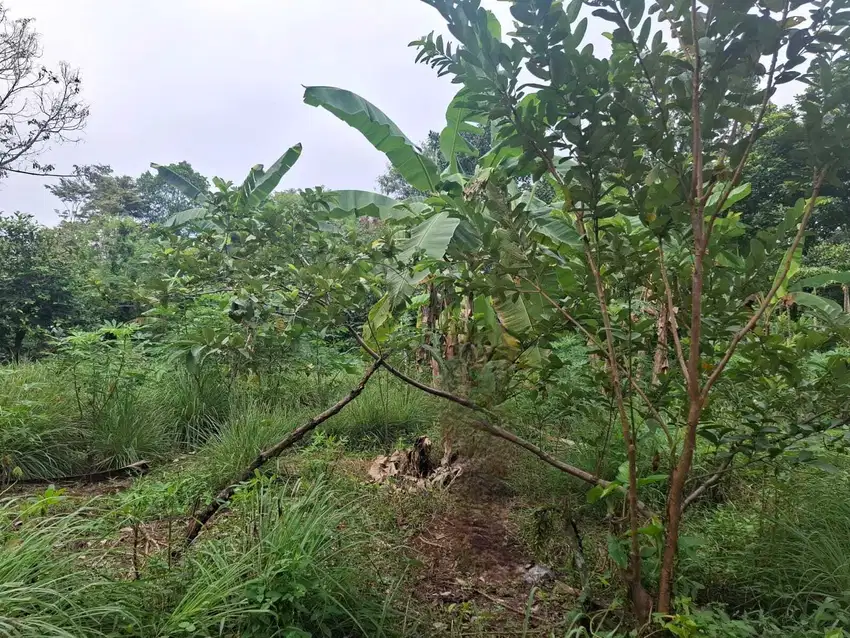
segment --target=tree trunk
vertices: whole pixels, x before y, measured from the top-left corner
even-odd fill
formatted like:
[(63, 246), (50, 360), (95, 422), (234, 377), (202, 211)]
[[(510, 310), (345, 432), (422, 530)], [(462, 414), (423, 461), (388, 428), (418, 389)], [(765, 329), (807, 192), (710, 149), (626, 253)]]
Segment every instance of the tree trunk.
[(22, 351), (23, 345), (24, 340), (26, 335), (26, 331), (22, 329), (18, 329), (15, 333), (15, 335), (12, 355), (15, 363), (19, 363)]
[(850, 313), (850, 286), (846, 285), (842, 285), (843, 297), (843, 305), (845, 313)]

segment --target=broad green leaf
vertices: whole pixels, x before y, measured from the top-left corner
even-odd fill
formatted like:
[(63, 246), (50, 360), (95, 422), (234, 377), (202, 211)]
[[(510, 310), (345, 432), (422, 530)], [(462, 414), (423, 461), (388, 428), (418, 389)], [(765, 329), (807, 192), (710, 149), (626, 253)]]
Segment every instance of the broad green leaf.
[(155, 163), (151, 163), (151, 167), (157, 170), (158, 174), (169, 184), (191, 199), (195, 199), (202, 194), (201, 190), (182, 176), (166, 166), (163, 166)]
[(252, 209), (260, 206), (277, 186), (282, 178), (298, 160), (302, 151), (302, 144), (297, 144), (285, 152), (267, 171), (263, 171), (262, 166), (253, 168), (246, 179), (241, 188), (242, 198), (247, 209)]
[[(733, 189), (724, 203), (721, 212), (726, 211), (737, 203), (750, 195), (752, 190), (750, 182), (738, 186)], [(728, 187), (727, 184), (718, 184), (708, 201), (706, 207), (706, 213), (710, 214), (714, 212), (723, 194)]]
[(207, 218), (210, 213), (208, 209), (204, 208), (193, 208), (176, 213), (164, 221), (162, 225), (165, 227), (174, 227), (181, 226), (187, 223)]
[(363, 337), (365, 341), (371, 345), (376, 345), (381, 343), (386, 337), (389, 332), (392, 315), (391, 313), (392, 307), (389, 294), (385, 294), (380, 300), (373, 305), (368, 314), (368, 319), (366, 323), (363, 327)]
[(429, 275), (429, 271), (424, 270), (410, 274), (402, 272), (395, 268), (386, 268), (385, 273), (386, 284), (388, 289), (391, 300), (394, 306), (404, 299), (413, 295), (417, 286), (425, 280)]
[(532, 322), (524, 302), (522, 296), (517, 296), (516, 301), (509, 298), (501, 299), (494, 299), (494, 306), (500, 322), (504, 329), (509, 333), (513, 335), (520, 336), (531, 331), (532, 327)]
[[(782, 281), (772, 301), (775, 302), (788, 294), (788, 282), (794, 277), (801, 267), (803, 252), (802, 242), (794, 252), (792, 256), (787, 274)], [(774, 286), (782, 275), (785, 259), (781, 263), (774, 279)]]
[(496, 40), (501, 40), (502, 36), (502, 30), (500, 22), (494, 13), (489, 10), (485, 10), (487, 21), (487, 29), (491, 36)]
[(384, 219), (405, 217), (411, 215), (409, 211), (402, 209), (396, 211), (393, 207), (399, 204), (398, 200), (381, 194), (368, 191), (354, 190), (333, 191), (330, 195), (335, 195), (335, 201), (331, 208), (331, 213), (358, 216), (366, 216)]
[(471, 110), (462, 106), (465, 96), (462, 90), (452, 101), (447, 109), (446, 116), (447, 125), (440, 134), (440, 149), (443, 156), (449, 163), (449, 170), (454, 173), (459, 172), (457, 158), (458, 154), (475, 157), (479, 153), (462, 137), (461, 133), (483, 134), (482, 122), (474, 117)]
[(815, 311), (826, 320), (835, 325), (846, 325), (850, 324), (850, 317), (843, 310), (840, 305), (833, 300), (809, 293), (798, 291), (790, 293), (789, 297), (798, 305), (806, 307)]
[(558, 217), (553, 216), (551, 212), (537, 213), (531, 213), (535, 223), (535, 230), (559, 244), (564, 244), (577, 249), (582, 249), (582, 242), (577, 230), (567, 221)]
[(435, 259), (443, 259), (456, 229), (460, 222), (458, 218), (450, 218), (447, 212), (441, 212), (427, 219), (414, 228), (411, 232), (410, 238), (402, 244), (402, 251), (398, 258), (404, 262), (408, 262), (416, 253), (423, 252), (429, 257)]
[(850, 272), (836, 272), (832, 273), (823, 273), (803, 279), (797, 282), (792, 286), (792, 290), (801, 290), (804, 288), (819, 288), (831, 284), (850, 284)]
[(322, 107), (362, 133), (375, 148), (386, 154), (391, 164), (410, 185), (424, 192), (434, 191), (439, 180), (439, 172), (433, 161), (421, 154), (417, 148), (385, 114), (372, 104), (356, 94), (339, 88), (318, 86), (305, 88), (304, 101), (311, 106)]

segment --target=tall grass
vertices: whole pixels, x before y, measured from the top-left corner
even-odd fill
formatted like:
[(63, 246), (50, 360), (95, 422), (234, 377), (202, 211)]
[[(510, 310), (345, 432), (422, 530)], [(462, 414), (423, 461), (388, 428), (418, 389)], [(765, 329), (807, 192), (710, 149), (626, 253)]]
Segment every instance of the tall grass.
[(388, 605), (381, 603), (364, 571), (364, 556), (372, 539), (347, 521), (356, 516), (356, 504), (335, 493), (321, 480), (307, 488), (299, 483), (282, 486), (262, 481), (236, 501), (237, 528), (227, 535), (202, 543), (193, 554), (189, 568), (192, 577), (173, 609), (157, 623), (156, 635), (167, 636), (189, 633), (196, 635), (283, 636), (384, 636)]
[(408, 443), (414, 438), (425, 433), (425, 429), (431, 427), (435, 411), (435, 402), (422, 392), (386, 375), (381, 375), (372, 381), (358, 398), (342, 412), (327, 423), (324, 428), (328, 433), (340, 438), (344, 437), (352, 447), (361, 449), (386, 448), (395, 444), (401, 439)]
[(740, 609), (756, 606), (782, 616), (794, 617), (813, 612), (826, 602), (836, 601), (846, 608), (850, 608), (850, 504), (844, 496), (850, 486), (850, 474), (844, 471), (834, 475), (812, 469), (792, 469), (780, 479), (765, 480), (745, 498), (705, 512), (691, 523), (690, 534), (698, 534), (705, 544), (685, 565), (686, 578), (707, 586), (712, 596), (726, 600)]
[(18, 365), (8, 365), (0, 369), (0, 482), (23, 478), (47, 478), (75, 473), (84, 467), (87, 455), (85, 451), (85, 430), (79, 416), (69, 380), (52, 367), (43, 363), (23, 363)]
[(74, 638), (112, 635), (117, 626), (134, 624), (135, 619), (126, 600), (105, 601), (105, 592), (116, 592), (112, 582), (82, 570), (67, 547), (72, 539), (86, 536), (87, 523), (83, 518), (72, 516), (49, 517), (15, 526), (9, 525), (19, 512), (15, 501), (6, 501), (0, 507), (0, 522), (4, 531), (0, 533), (3, 549), (0, 553), (0, 636), (34, 638), (39, 637)]
[(227, 481), (244, 469), (260, 452), (280, 440), (296, 426), (306, 416), (294, 409), (283, 406), (270, 406), (255, 400), (250, 397), (243, 396), (232, 404), (229, 418), (218, 425), (198, 454), (203, 460), (202, 472), (211, 484), (217, 485)]
[(191, 447), (201, 446), (216, 429), (218, 423), (228, 418), (232, 390), (223, 373), (213, 365), (207, 365), (195, 376), (182, 367), (155, 370), (143, 387), (140, 398), (140, 409), (155, 415), (164, 428), (172, 432), (176, 440)]

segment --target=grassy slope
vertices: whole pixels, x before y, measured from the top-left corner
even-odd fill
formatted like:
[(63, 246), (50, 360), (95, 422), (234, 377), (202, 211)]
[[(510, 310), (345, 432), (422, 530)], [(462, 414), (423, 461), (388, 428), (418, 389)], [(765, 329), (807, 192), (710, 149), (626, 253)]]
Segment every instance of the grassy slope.
[[(457, 415), (383, 377), (313, 440), (268, 469), (301, 479), (258, 479), (178, 563), (170, 559), (190, 512), (258, 452), (324, 405), (303, 379), (278, 381), (272, 394), (250, 386), (230, 386), (213, 377), (202, 388), (185, 378), (149, 378), (114, 404), (119, 413), (94, 425), (80, 418), (73, 391), (46, 363), (5, 369), (0, 380), (0, 438), (7, 472), (17, 467), (33, 476), (55, 476), (145, 456), (160, 460), (157, 471), (112, 495), (89, 488), (62, 493), (39, 487), (3, 495), (0, 564), (0, 635), (44, 636), (308, 635), (493, 635), (497, 628), (538, 636), (545, 629), (577, 637), (589, 621), (611, 636), (623, 614), (618, 571), (609, 554), (610, 533), (618, 533), (618, 501), (586, 503), (586, 488), (517, 451), (461, 428)], [(838, 475), (799, 472), (775, 478), (756, 473), (723, 485), (692, 517), (688, 535), (697, 540), (683, 562), (680, 591), (697, 602), (681, 601), (696, 635), (824, 636), (829, 626), (848, 622), (842, 611), (850, 585), (850, 512), (841, 498), (850, 476), (844, 467)], [(364, 484), (368, 458), (420, 433), (449, 438), (470, 463), (466, 478), (447, 493), (408, 493)], [(566, 429), (541, 417), (533, 401), (512, 405), (505, 416), (550, 446), (592, 467), (599, 425), (588, 419)], [(531, 591), (519, 575), (526, 562), (540, 561), (557, 571), (562, 585)], [(713, 600), (731, 603), (733, 612), (750, 615), (746, 624), (695, 605)], [(580, 534), (586, 568), (577, 570), (575, 528)], [(585, 586), (593, 603), (582, 605), (575, 594)], [(327, 395), (343, 393), (347, 379), (338, 379)], [(616, 472), (617, 458), (605, 460), (610, 472)]]

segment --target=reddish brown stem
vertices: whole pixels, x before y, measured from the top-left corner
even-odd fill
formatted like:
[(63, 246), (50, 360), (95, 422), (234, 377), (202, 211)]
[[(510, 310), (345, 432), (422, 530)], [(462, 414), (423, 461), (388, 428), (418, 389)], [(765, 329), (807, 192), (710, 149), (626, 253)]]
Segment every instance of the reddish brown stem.
[(657, 612), (664, 614), (670, 613), (675, 565), (682, 512), (682, 502), (685, 483), (690, 470), (696, 445), (696, 434), (701, 415), (700, 392), (700, 352), (704, 257), (706, 248), (704, 240), (705, 230), (704, 214), (703, 149), (700, 104), (702, 61), (697, 30), (698, 14), (696, 0), (691, 0), (692, 41), (694, 49), (694, 62), (691, 105), (693, 170), (691, 198), (691, 217), (694, 251), (694, 263), (692, 275), (690, 343), (687, 370), (688, 413), (684, 443), (680, 457), (673, 470), (668, 491), (665, 540), (660, 571)]

